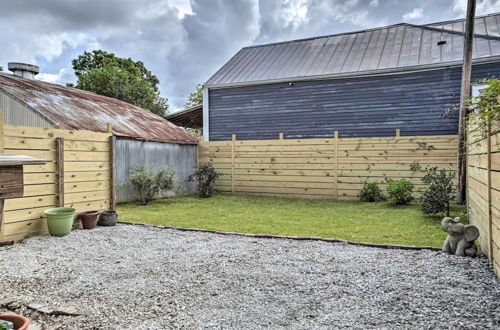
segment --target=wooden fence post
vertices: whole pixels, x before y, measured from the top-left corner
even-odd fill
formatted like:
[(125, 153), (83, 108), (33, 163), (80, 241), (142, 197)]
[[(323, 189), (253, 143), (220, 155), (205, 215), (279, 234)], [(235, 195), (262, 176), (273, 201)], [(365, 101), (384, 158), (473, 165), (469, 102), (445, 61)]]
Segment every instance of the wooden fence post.
[(234, 175), (235, 169), (235, 148), (236, 134), (232, 134), (231, 154), (231, 185), (232, 193), (236, 192), (235, 191)]
[(281, 140), (281, 142), (284, 138), (284, 133), (280, 132), (279, 135), (279, 140)]
[(334, 131), (334, 148), (335, 152), (334, 157), (335, 158), (334, 161), (335, 167), (334, 171), (335, 175), (335, 197), (337, 201), (339, 198), (338, 181), (339, 183), (338, 175), (339, 171), (338, 170), (338, 140), (339, 134), (338, 136), (338, 131)]
[(488, 208), (487, 212), (488, 216), (488, 239), (489, 239), (488, 243), (489, 251), (488, 255), (491, 268), (494, 270), (493, 245), (493, 236), (492, 238), (493, 230), (492, 205), (492, 196), (491, 192), (492, 186), (492, 179), (491, 172), (492, 174), (491, 157), (492, 152), (491, 147), (491, 123), (488, 123), (486, 144), (487, 142), (487, 196)]
[[(4, 153), (4, 113), (2, 108), (0, 108), (0, 153)], [(1, 243), (4, 239), (4, 227), (3, 223), (4, 205), (4, 199), (0, 199), (0, 241)]]
[(4, 153), (4, 112), (2, 108), (0, 108), (0, 153)]
[(56, 140), (57, 165), (56, 171), (57, 179), (57, 203), (58, 207), (64, 207), (64, 138), (58, 137)]
[(110, 198), (110, 207), (111, 211), (116, 211), (116, 205), (117, 201), (116, 194), (116, 136), (112, 135), (111, 135), (109, 139), (110, 157), (110, 191), (111, 189)]
[(398, 129), (400, 128), (396, 129), (396, 137), (400, 137), (400, 129)]

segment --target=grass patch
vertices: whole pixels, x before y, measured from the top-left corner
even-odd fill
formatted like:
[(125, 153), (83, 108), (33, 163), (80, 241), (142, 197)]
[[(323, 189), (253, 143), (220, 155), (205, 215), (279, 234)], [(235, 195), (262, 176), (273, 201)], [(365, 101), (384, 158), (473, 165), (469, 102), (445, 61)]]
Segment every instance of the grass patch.
[[(383, 203), (367, 203), (350, 201), (317, 200), (235, 195), (217, 195), (205, 199), (192, 195), (156, 201), (147, 206), (141, 206), (136, 203), (120, 204), (118, 209), (120, 220), (182, 227), (194, 227), (214, 230), (287, 235), (320, 236), (375, 243), (389, 243), (411, 245), (442, 246), (447, 234), (440, 227), (441, 216), (424, 216), (417, 205), (390, 207)], [(451, 216), (464, 216), (464, 206), (452, 205)]]

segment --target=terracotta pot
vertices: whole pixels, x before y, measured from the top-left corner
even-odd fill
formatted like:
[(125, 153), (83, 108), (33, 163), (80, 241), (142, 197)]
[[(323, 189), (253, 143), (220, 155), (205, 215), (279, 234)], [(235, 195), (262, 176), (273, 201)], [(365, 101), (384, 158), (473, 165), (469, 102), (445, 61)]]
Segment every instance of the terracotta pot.
[(20, 315), (14, 314), (1, 314), (0, 317), (1, 320), (12, 322), (15, 330), (26, 330), (30, 323), (29, 319)]
[(118, 216), (116, 212), (112, 211), (103, 211), (100, 216), (99, 218), (98, 225), (103, 226), (112, 226), (116, 225)]
[(99, 211), (85, 211), (87, 212), (83, 212), (79, 213), (79, 216), (82, 223), (83, 228), (86, 229), (93, 229), (96, 227), (98, 219), (100, 214)]

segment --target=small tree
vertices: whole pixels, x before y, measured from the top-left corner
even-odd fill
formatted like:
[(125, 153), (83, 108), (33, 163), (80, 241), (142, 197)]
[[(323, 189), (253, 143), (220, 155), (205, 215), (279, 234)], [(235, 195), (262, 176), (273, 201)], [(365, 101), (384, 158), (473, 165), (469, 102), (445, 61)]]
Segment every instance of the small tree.
[(197, 189), (199, 193), (200, 197), (205, 198), (210, 197), (213, 192), (213, 184), (217, 178), (218, 178), (223, 174), (216, 171), (211, 162), (204, 162), (197, 165), (194, 173), (188, 177), (188, 181), (192, 181), (196, 178), (197, 185)]
[(203, 88), (201, 84), (198, 84), (195, 91), (189, 94), (188, 99), (188, 100), (184, 106), (185, 110), (186, 109), (199, 105), (201, 105), (203, 101)]
[(412, 200), (413, 184), (409, 181), (405, 179), (396, 180), (390, 179), (385, 179), (388, 185), (387, 190), (388, 196), (389, 194), (388, 200), (388, 204), (393, 206), (396, 205), (405, 205), (409, 204)]
[(486, 136), (489, 124), (496, 124), (500, 123), (500, 79), (486, 79), (479, 82), (486, 85), (485, 87), (478, 96), (474, 97), (469, 100), (467, 105), (469, 113), (469, 119), (474, 128), (478, 128), (483, 135)]
[(160, 167), (156, 173), (142, 165), (137, 165), (134, 169), (133, 174), (128, 178), (128, 183), (137, 193), (140, 199), (141, 205), (147, 205), (161, 192), (165, 192), (177, 189), (178, 183), (174, 177), (175, 171), (167, 167)]
[(427, 184), (427, 188), (421, 193), (420, 202), (422, 212), (426, 214), (437, 214), (446, 211), (447, 216), (449, 216), (449, 208), (450, 202), (454, 197), (455, 188), (454, 187), (453, 180), (455, 177), (455, 173), (446, 171), (445, 169), (438, 170), (438, 167), (425, 168), (426, 173), (422, 179), (423, 183)]
[(365, 182), (363, 188), (359, 191), (358, 196), (359, 197), (361, 201), (368, 202), (376, 202), (384, 200), (385, 198), (378, 184), (379, 183), (373, 182), (371, 183)]

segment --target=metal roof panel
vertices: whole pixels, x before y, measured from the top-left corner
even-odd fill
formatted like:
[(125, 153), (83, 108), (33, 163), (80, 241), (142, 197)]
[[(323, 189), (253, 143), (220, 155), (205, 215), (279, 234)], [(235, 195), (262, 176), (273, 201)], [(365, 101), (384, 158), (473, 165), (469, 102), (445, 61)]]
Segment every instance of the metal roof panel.
[(41, 81), (22, 78), (11, 74), (0, 73), (0, 89), (20, 100), (55, 123), (67, 129), (106, 132), (108, 123), (113, 124), (113, 133), (118, 136), (124, 136), (138, 139), (180, 143), (196, 144), (197, 140), (193, 136), (161, 117), (149, 111), (123, 101), (82, 90)]
[[(463, 52), (463, 19), (420, 26), (405, 23), (363, 31), (262, 45), (244, 48), (238, 53), (211, 78), (207, 81), (206, 86), (211, 87), (223, 86), (288, 79), (347, 74), (355, 75), (359, 72), (414, 69), (416, 65), (424, 67), (448, 63), (460, 60)], [(498, 13), (476, 18), (476, 33), (474, 38), (473, 59), (500, 56), (500, 38), (498, 34)], [(438, 41), (447, 41), (439, 46)]]

